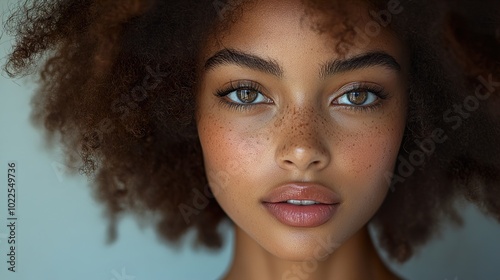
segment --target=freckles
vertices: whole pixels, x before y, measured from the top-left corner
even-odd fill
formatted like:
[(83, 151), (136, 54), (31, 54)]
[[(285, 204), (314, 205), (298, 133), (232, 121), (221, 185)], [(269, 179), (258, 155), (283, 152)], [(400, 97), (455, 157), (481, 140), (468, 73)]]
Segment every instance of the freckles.
[(374, 120), (364, 123), (362, 130), (357, 133), (345, 134), (340, 138), (344, 141), (348, 141), (343, 144), (339, 141), (339, 148), (344, 147), (345, 151), (340, 153), (340, 159), (345, 165), (345, 173), (355, 175), (361, 180), (365, 180), (369, 178), (374, 179), (382, 174), (391, 168), (391, 162), (388, 160), (393, 157), (392, 153), (400, 148), (395, 146), (400, 141), (399, 136), (394, 133), (395, 128), (389, 124), (382, 124), (374, 125), (375, 121)]
[(284, 119), (284, 116), (282, 116), (282, 117), (275, 120), (274, 123), (274, 128), (278, 128), (281, 127)]
[(246, 130), (246, 128), (237, 122), (231, 121), (226, 118), (220, 118), (211, 116), (205, 119), (203, 128), (206, 132), (202, 140), (202, 145), (206, 164), (206, 168), (209, 168), (218, 172), (225, 172), (230, 178), (231, 185), (238, 185), (243, 178), (247, 177), (249, 168), (257, 166), (268, 144), (269, 134), (264, 132), (253, 133)]

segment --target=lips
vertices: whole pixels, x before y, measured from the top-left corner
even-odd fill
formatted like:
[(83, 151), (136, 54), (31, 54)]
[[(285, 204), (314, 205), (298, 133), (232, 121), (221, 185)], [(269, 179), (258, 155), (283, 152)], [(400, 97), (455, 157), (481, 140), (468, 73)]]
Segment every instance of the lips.
[(322, 225), (331, 219), (336, 211), (340, 203), (340, 199), (338, 195), (331, 190), (319, 184), (303, 183), (290, 183), (274, 189), (263, 198), (262, 202), (265, 207), (277, 220), (286, 225), (297, 227), (314, 227)]

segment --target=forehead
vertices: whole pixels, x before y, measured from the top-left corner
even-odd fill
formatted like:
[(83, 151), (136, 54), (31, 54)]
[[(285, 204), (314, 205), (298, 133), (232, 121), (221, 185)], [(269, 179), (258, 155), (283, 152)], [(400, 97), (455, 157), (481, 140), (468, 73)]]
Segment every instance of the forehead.
[[(377, 10), (364, 1), (359, 0), (349, 1), (340, 1), (336, 5), (334, 1), (327, 1), (331, 5), (314, 5), (310, 3), (306, 5), (303, 0), (269, 0), (245, 3), (235, 12), (230, 24), (224, 23), (224, 30), (213, 35), (206, 44), (203, 53), (205, 57), (223, 48), (230, 47), (245, 50), (251, 50), (255, 53), (263, 52), (268, 56), (278, 57), (282, 54), (283, 50), (308, 48), (312, 51), (324, 53), (334, 53), (341, 48), (345, 52), (341, 55), (352, 56), (371, 50), (382, 50), (390, 52), (397, 56), (404, 56), (402, 43), (394, 35), (388, 26), (377, 25), (380, 29), (374, 37), (371, 29), (378, 23), (369, 15)], [(364, 32), (367, 28), (370, 33)]]

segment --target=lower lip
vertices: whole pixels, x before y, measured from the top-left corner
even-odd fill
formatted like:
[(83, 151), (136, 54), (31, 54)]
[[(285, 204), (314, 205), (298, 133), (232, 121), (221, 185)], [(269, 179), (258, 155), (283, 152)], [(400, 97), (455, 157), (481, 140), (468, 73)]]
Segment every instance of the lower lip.
[(264, 203), (264, 205), (270, 213), (278, 219), (282, 223), (289, 226), (300, 227), (316, 227), (325, 223), (330, 220), (336, 211), (338, 204), (318, 204), (302, 206), (300, 205), (295, 205), (287, 203)]

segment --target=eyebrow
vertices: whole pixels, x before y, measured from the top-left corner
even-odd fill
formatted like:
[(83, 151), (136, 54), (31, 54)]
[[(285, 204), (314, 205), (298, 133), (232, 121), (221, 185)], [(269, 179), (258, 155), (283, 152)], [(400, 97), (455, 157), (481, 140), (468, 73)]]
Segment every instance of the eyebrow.
[(344, 60), (340, 60), (336, 59), (322, 65), (320, 72), (320, 77), (324, 79), (325, 78), (339, 73), (357, 70), (375, 66), (381, 66), (397, 72), (401, 72), (401, 67), (394, 57), (384, 52), (378, 51), (374, 52), (371, 52), (352, 57)]
[[(321, 78), (324, 79), (330, 76), (341, 73), (351, 71), (377, 66), (385, 67), (396, 72), (401, 72), (401, 66), (393, 56), (381, 51), (375, 51), (345, 59), (343, 60), (335, 59), (322, 65), (319, 73)], [(264, 59), (257, 56), (232, 49), (225, 48), (217, 52), (206, 61), (204, 67), (205, 71), (210, 70), (222, 65), (234, 64), (274, 75), (281, 78), (284, 72), (280, 65), (276, 61)]]
[(282, 77), (284, 71), (276, 61), (272, 60), (267, 60), (254, 55), (231, 49), (226, 48), (217, 52), (206, 61), (204, 67), (205, 70), (209, 70), (221, 65), (234, 64), (241, 66), (247, 67), (251, 69), (271, 74), (278, 77)]

